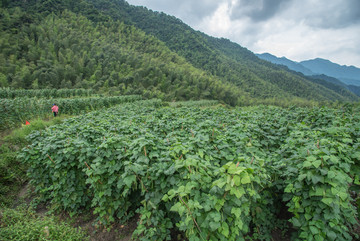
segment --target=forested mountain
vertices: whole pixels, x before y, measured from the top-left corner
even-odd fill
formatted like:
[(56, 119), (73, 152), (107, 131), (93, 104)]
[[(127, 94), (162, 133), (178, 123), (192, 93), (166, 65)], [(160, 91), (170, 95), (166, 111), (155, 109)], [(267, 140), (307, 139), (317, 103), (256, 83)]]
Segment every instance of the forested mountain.
[(0, 66), (0, 86), (18, 88), (93, 88), (97, 91), (124, 94), (141, 94), (147, 97), (157, 97), (169, 100), (204, 99), (218, 99), (232, 105), (259, 103), (287, 104), (291, 103), (309, 104), (313, 101), (348, 101), (359, 100), (348, 92), (336, 92), (312, 80), (258, 58), (250, 51), (228, 40), (211, 37), (192, 29), (180, 20), (162, 13), (154, 12), (145, 8), (132, 6), (122, 0), (82, 0), (78, 1), (42, 0), (29, 0), (27, 1), (4, 1), (1, 9)]
[(225, 83), (201, 70), (195, 68), (185, 60), (169, 50), (163, 43), (154, 37), (146, 34), (135, 27), (111, 20), (95, 24), (85, 17), (66, 10), (57, 14), (51, 13), (35, 24), (25, 24), (20, 28), (14, 28), (18, 23), (27, 17), (27, 13), (18, 8), (2, 11), (3, 18), (2, 25), (3, 33), (1, 37), (1, 80), (2, 85), (17, 88), (91, 88), (97, 90), (114, 92), (122, 94), (141, 94), (147, 97), (160, 97), (168, 100), (177, 99), (219, 99), (231, 104), (236, 104), (237, 96), (248, 96), (243, 91), (229, 83)]

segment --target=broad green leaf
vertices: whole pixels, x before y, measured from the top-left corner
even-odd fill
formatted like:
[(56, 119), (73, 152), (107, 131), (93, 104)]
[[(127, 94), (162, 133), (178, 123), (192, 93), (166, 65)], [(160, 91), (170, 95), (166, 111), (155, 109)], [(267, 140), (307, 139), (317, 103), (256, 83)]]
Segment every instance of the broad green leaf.
[(234, 164), (232, 163), (229, 168), (228, 171), (229, 174), (239, 174), (242, 170)]
[(337, 175), (336, 174), (334, 171), (329, 171), (327, 175), (328, 175), (328, 178), (332, 179), (333, 178)]
[(291, 217), (291, 221), (295, 227), (300, 227), (301, 225), (301, 224), (297, 218), (293, 217), (292, 219)]
[(216, 180), (213, 184), (215, 186), (219, 186), (217, 187), (221, 188), (226, 184), (226, 180), (222, 179), (220, 179)]
[(316, 190), (315, 193), (316, 196), (323, 196), (324, 192), (324, 188), (322, 187), (318, 186), (314, 189)]
[(317, 160), (312, 163), (315, 168), (318, 168), (321, 164), (321, 160)]
[(309, 161), (305, 161), (305, 163), (304, 161), (302, 165), (304, 168), (309, 167), (313, 164)]
[(178, 212), (181, 207), (182, 207), (182, 204), (178, 202), (176, 204), (171, 207), (170, 211)]
[(242, 209), (238, 208), (233, 207), (231, 210), (232, 215), (233, 213), (238, 219), (241, 215), (241, 210)]
[(306, 159), (307, 161), (312, 162), (316, 161), (318, 159), (316, 157), (311, 155), (312, 156), (308, 156)]
[(126, 177), (123, 179), (123, 181), (126, 185), (129, 189), (130, 188), (132, 184), (132, 183), (136, 181), (136, 177), (135, 175), (131, 175)]
[(240, 179), (241, 178), (237, 175), (236, 174), (233, 178), (235, 186), (239, 186), (241, 184)]
[(323, 179), (325, 179), (321, 176), (317, 175), (313, 175), (312, 178), (311, 176), (312, 182), (314, 185), (320, 182), (323, 183)]
[(310, 226), (310, 228), (309, 226), (310, 230), (313, 235), (320, 233), (319, 232), (318, 228), (314, 226)]
[(226, 222), (222, 222), (221, 231), (221, 232), (224, 236), (228, 238), (229, 236), (229, 227), (227, 223)]
[(215, 231), (216, 230), (220, 227), (221, 227), (221, 226), (220, 222), (210, 222), (209, 224), (211, 231)]
[(348, 138), (344, 138), (341, 140), (345, 143), (352, 143), (353, 141), (353, 140)]
[(300, 176), (299, 174), (298, 180), (301, 181), (306, 178), (306, 174), (301, 174)]
[(336, 233), (330, 230), (331, 231), (327, 231), (326, 234), (327, 236), (331, 241), (336, 240), (337, 236)]
[(323, 198), (321, 201), (326, 204), (326, 205), (331, 206), (332, 202), (333, 204), (333, 199), (331, 198)]
[(246, 184), (251, 183), (251, 181), (250, 177), (246, 172), (245, 175), (242, 176), (241, 181), (242, 184)]
[(348, 195), (347, 193), (343, 192), (339, 192), (338, 194), (343, 201), (345, 201), (347, 199)]
[(339, 158), (333, 155), (330, 156), (330, 161), (334, 164), (338, 164), (339, 162)]
[(288, 184), (285, 189), (284, 192), (289, 193), (291, 193), (293, 189), (293, 184)]
[(245, 193), (241, 191), (243, 190), (242, 188), (234, 187), (230, 189), (230, 194), (234, 194), (237, 198), (241, 198), (241, 196)]
[(163, 201), (167, 202), (169, 198), (167, 194), (165, 194), (162, 199)]

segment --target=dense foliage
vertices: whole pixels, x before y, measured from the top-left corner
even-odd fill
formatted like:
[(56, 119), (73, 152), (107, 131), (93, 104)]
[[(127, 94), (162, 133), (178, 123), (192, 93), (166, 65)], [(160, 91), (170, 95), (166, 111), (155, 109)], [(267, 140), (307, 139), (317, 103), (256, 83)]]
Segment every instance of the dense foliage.
[(101, 92), (127, 94), (140, 94), (146, 97), (154, 97), (167, 100), (216, 99), (231, 105), (241, 105), (261, 103), (283, 105), (295, 104), (308, 105), (323, 101), (352, 101), (359, 99), (348, 91), (335, 91), (326, 87), (319, 82), (315, 82), (259, 59), (251, 52), (228, 40), (213, 38), (192, 29), (177, 19), (164, 14), (150, 11), (145, 8), (132, 6), (121, 0), (104, 1), (100, 0), (64, 1), (48, 0), (9, 1), (0, 11), (1, 20), (0, 63), (0, 86), (17, 88), (93, 88)]
[(92, 210), (98, 217), (98, 225), (108, 225), (118, 219), (127, 220), (137, 212), (141, 215), (138, 226), (133, 235), (140, 240), (169, 240), (171, 230), (179, 230), (190, 240), (242, 240), (247, 236), (269, 240), (274, 229), (283, 225), (277, 217), (287, 209), (292, 215), (290, 221), (296, 231), (296, 238), (303, 240), (351, 240), (358, 215), (354, 204), (359, 199), (360, 147), (360, 110), (349, 107), (340, 109), (318, 108), (307, 109), (299, 108), (285, 109), (273, 107), (242, 108), (229, 110), (222, 107), (199, 108), (195, 107), (159, 107), (160, 101), (140, 101), (69, 119), (63, 125), (53, 126), (45, 131), (29, 134), (30, 145), (23, 150), (19, 157), (29, 168), (28, 174), (34, 187), (44, 200), (49, 200), (53, 206), (74, 213), (84, 210)]
[(123, 103), (135, 101), (141, 99), (141, 96), (135, 95), (131, 95), (129, 96), (96, 97), (80, 98), (30, 98), (26, 97), (11, 99), (1, 99), (0, 104), (0, 131), (19, 126), (26, 123), (24, 121), (36, 118), (49, 117), (52, 113), (51, 108), (53, 104), (59, 105), (59, 114), (76, 115), (86, 113), (90, 111), (106, 108)]

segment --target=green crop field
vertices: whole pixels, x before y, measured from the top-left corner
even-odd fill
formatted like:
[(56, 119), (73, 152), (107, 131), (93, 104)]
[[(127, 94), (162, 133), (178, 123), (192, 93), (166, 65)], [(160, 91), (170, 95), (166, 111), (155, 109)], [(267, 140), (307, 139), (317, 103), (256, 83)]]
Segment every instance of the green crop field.
[(353, 229), (357, 223), (359, 202), (360, 144), (360, 116), (358, 107), (345, 106), (339, 109), (323, 108), (304, 108), (254, 107), (231, 109), (219, 106), (196, 107), (195, 102), (188, 106), (160, 107), (163, 103), (155, 99), (125, 104), (68, 119), (62, 124), (28, 135), (29, 144), (17, 157), (29, 166), (28, 175), (32, 184), (42, 199), (50, 202), (53, 208), (68, 211), (71, 215), (89, 209), (98, 217), (96, 225), (109, 227), (113, 222), (129, 220), (135, 213), (139, 213), (139, 223), (132, 237), (141, 240), (168, 240), (174, 230), (180, 232), (190, 240), (242, 240), (249, 238), (270, 240), (273, 231), (286, 226), (280, 216), (286, 211), (295, 234), (294, 239), (307, 240), (350, 240), (358, 238)]

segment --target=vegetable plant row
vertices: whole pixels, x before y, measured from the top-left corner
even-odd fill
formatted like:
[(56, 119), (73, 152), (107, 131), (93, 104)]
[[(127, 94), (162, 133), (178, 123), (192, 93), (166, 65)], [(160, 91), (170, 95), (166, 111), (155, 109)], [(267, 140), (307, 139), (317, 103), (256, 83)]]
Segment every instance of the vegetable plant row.
[(93, 95), (95, 92), (91, 89), (25, 89), (16, 89), (4, 88), (0, 88), (0, 99), (6, 98), (13, 99), (13, 98), (26, 97), (33, 98), (31, 97), (44, 98), (59, 98), (80, 97), (88, 97)]
[(104, 111), (95, 111), (79, 117), (68, 119), (63, 125), (50, 127), (46, 131), (29, 134), (30, 144), (19, 156), (29, 167), (28, 174), (36, 190), (45, 201), (50, 201), (54, 208), (64, 209), (72, 214), (85, 210), (92, 210), (98, 217), (98, 225), (108, 226), (117, 220), (126, 221), (139, 212), (139, 221), (133, 237), (140, 240), (169, 240), (172, 232), (179, 232), (190, 240), (244, 240), (248, 238), (271, 240), (271, 233), (284, 227), (284, 222), (279, 217), (289, 211), (291, 228), (295, 230), (293, 239), (306, 240), (350, 240), (358, 238), (354, 232), (358, 219), (357, 203), (359, 199), (360, 147), (360, 116), (358, 111), (350, 108), (337, 109), (321, 108), (305, 109), (299, 108), (285, 109), (274, 107), (254, 107), (229, 110), (223, 107), (211, 108), (185, 107), (155, 107), (160, 103), (151, 101), (141, 101), (110, 108)]
[(68, 99), (63, 98), (57, 99), (48, 99), (26, 98), (4, 99), (0, 99), (0, 131), (24, 124), (25, 120), (29, 120), (32, 118), (50, 116), (51, 114), (51, 107), (55, 102), (59, 107), (59, 113), (64, 114), (75, 115), (85, 113), (91, 111), (109, 107), (118, 104), (140, 100), (142, 96), (132, 95), (130, 96), (97, 97), (78, 98)]

